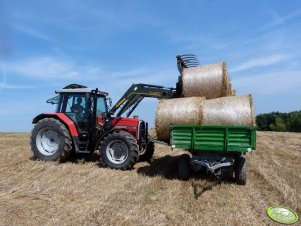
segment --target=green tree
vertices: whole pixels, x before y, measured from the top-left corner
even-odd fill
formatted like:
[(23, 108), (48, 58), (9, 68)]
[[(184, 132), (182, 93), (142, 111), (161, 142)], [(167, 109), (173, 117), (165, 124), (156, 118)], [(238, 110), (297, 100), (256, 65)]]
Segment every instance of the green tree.
[(257, 128), (258, 130), (267, 131), (271, 130), (270, 127), (271, 124), (275, 123), (275, 118), (273, 114), (274, 113), (269, 113), (265, 114), (261, 114), (256, 116), (256, 120)]
[(271, 131), (276, 131), (283, 132), (287, 131), (287, 127), (284, 121), (280, 116), (276, 116), (275, 119), (275, 123), (270, 125), (270, 128), (273, 130)]
[(284, 131), (297, 132), (301, 132), (301, 111), (296, 111), (288, 113), (274, 112), (256, 115), (257, 130), (268, 131)]
[(298, 112), (292, 112), (288, 121), (288, 127), (289, 131), (296, 132), (301, 132), (301, 113), (300, 111)]

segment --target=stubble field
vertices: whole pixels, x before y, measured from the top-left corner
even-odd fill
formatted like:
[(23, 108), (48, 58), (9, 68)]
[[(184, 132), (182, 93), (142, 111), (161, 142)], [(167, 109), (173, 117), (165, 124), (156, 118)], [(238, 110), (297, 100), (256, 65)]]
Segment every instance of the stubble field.
[(145, 162), (137, 163), (132, 171), (119, 171), (99, 167), (97, 153), (90, 156), (78, 156), (65, 163), (35, 161), (31, 159), (32, 155), (29, 144), (29, 133), (0, 133), (0, 225), (271, 225), (276, 224), (267, 217), (265, 212), (268, 207), (274, 204), (288, 206), (301, 213), (301, 134), (291, 133), (257, 132), (257, 150), (252, 154), (247, 154), (248, 166), (248, 178), (246, 186), (239, 186), (230, 180), (221, 182), (213, 180), (204, 174), (193, 174), (189, 181), (181, 181), (177, 179), (178, 156), (183, 152), (181, 150), (171, 151), (167, 146), (157, 145), (152, 163)]

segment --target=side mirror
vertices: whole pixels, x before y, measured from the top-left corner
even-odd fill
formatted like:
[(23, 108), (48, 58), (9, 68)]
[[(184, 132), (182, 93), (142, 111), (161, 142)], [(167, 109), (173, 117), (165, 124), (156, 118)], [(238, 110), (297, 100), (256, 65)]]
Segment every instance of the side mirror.
[(52, 98), (47, 100), (46, 103), (51, 103), (52, 105), (60, 103), (59, 102), (59, 96), (59, 95)]

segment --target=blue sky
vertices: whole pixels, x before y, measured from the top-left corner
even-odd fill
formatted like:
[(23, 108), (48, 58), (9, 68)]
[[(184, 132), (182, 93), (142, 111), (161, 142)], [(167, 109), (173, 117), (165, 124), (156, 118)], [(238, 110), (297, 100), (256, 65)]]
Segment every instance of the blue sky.
[[(114, 104), (132, 83), (145, 83), (162, 85), (170, 87), (175, 85), (178, 74), (175, 57), (177, 54), (196, 53), (202, 65), (226, 60), (234, 88), (239, 96), (250, 92), (254, 97), (256, 114), (274, 111), (288, 111), (301, 110), (301, 4), (300, 0), (246, 1), (199, 0), (193, 1), (169, 1), (147, 0), (143, 1), (63, 0), (18, 0), (12, 1), (0, 0), (0, 94), (2, 98), (0, 112), (0, 131), (30, 131), (33, 126), (31, 122), (33, 117), (41, 112), (54, 112), (54, 107), (44, 102), (55, 95), (53, 91), (71, 83), (78, 83), (97, 88), (110, 93)], [(135, 112), (153, 127), (157, 100), (145, 99)]]

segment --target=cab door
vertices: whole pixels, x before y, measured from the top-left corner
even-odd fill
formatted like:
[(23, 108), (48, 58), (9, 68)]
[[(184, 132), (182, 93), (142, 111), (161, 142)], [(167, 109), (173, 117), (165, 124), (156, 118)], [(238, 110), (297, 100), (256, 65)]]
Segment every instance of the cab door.
[(80, 137), (86, 137), (90, 131), (91, 123), (90, 121), (91, 117), (90, 109), (89, 107), (88, 94), (84, 93), (63, 93), (61, 99), (62, 97), (61, 102), (59, 106), (58, 107), (58, 112), (65, 113), (76, 125), (78, 132), (80, 135)]

